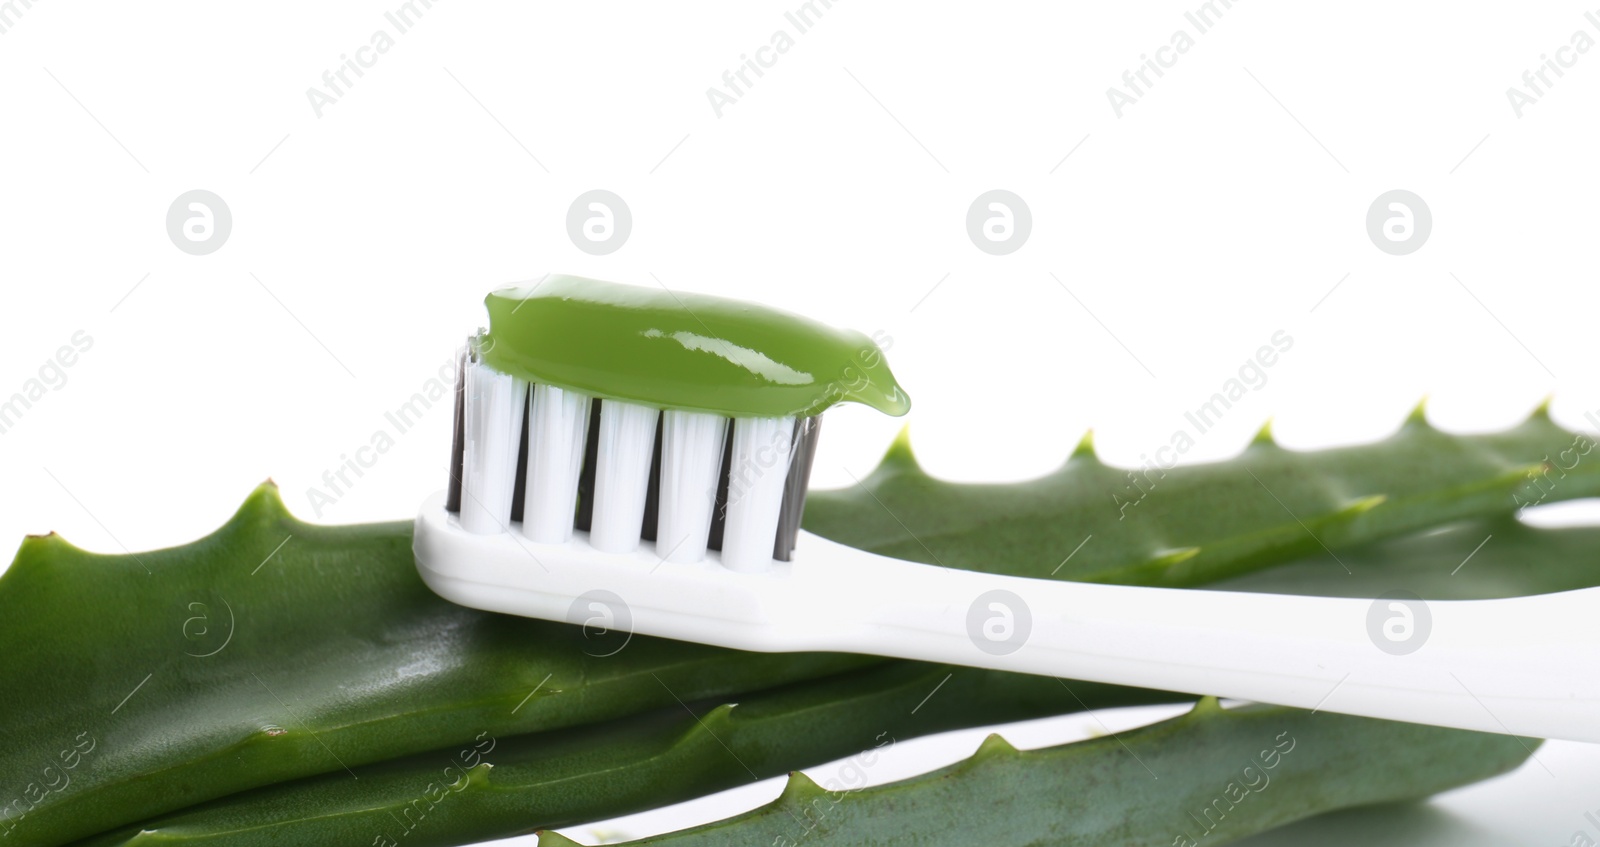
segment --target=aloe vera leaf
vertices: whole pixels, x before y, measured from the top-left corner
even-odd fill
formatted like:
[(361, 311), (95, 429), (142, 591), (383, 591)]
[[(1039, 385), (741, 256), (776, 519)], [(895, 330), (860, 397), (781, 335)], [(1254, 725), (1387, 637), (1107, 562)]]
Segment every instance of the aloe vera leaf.
[(843, 543), (897, 557), (957, 567), (1081, 581), (1184, 587), (1207, 583), (1296, 558), (1324, 555), (1337, 567), (1329, 552), (1465, 519), (1510, 512), (1521, 506), (1600, 494), (1600, 458), (1590, 437), (1565, 430), (1550, 420), (1543, 406), (1519, 426), (1493, 434), (1452, 436), (1427, 424), (1420, 405), (1395, 434), (1377, 443), (1312, 452), (1289, 451), (1274, 443), (1267, 429), (1239, 457), (1221, 462), (1142, 471), (1109, 466), (1098, 460), (1088, 437), (1058, 470), (1034, 481), (1005, 484), (961, 484), (934, 479), (916, 464), (904, 431), (879, 467), (856, 487), (811, 493), (807, 502), (806, 525)]
[[(763, 777), (872, 748), (875, 738), (845, 734), (853, 725), (890, 733), (900, 740), (922, 733), (1085, 708), (1098, 709), (1184, 697), (1072, 681), (1069, 690), (1046, 678), (898, 662), (829, 679), (795, 684), (780, 695), (761, 693), (745, 698), (733, 715), (748, 719), (757, 703), (775, 703), (781, 695), (787, 709), (811, 702), (808, 724), (744, 721), (741, 734), (716, 733)], [(1600, 553), (1600, 528), (1533, 529), (1503, 518), (1469, 523), (1437, 532), (1370, 545), (1348, 556), (1354, 577), (1336, 569), (1340, 579), (1367, 585), (1375, 596), (1399, 586), (1425, 594), (1423, 581), (1440, 575), (1457, 597), (1488, 597), (1578, 587), (1600, 581), (1594, 561)], [(193, 844), (229, 843), (247, 823), (294, 841), (328, 842), (367, 809), (401, 813), (437, 774), (448, 753), (432, 753), (378, 766), (391, 779), (351, 781), (341, 773), (267, 787), (161, 817), (92, 841), (95, 847), (126, 843), (141, 830)], [(665, 757), (642, 757), (635, 765), (663, 776), (658, 780), (605, 780), (595, 792), (563, 793), (560, 780), (520, 779), (494, 783), (506, 792), (508, 805), (475, 811), (458, 827), (455, 816), (435, 815), (423, 837), (433, 844), (467, 843), (582, 819), (597, 820), (665, 804), (735, 784), (748, 776), (736, 767), (713, 778), (699, 769), (690, 780)], [(1246, 577), (1260, 590), (1293, 591), (1322, 584), (1331, 565), (1324, 559), (1293, 563)], [(626, 746), (632, 736), (597, 732), (583, 736), (590, 766), (612, 746)], [(563, 773), (568, 766), (551, 755), (545, 757), (543, 774)], [(1448, 574), (1476, 549), (1468, 567)], [(624, 761), (634, 746), (616, 753)], [(1493, 533), (1493, 546), (1479, 544)]]
[(1395, 590), (1408, 591), (1428, 600), (1491, 599), (1568, 591), (1600, 585), (1600, 527), (1535, 528), (1507, 515), (1450, 526), (1431, 532), (1340, 551), (1339, 556), (1349, 572), (1324, 557), (1299, 561), (1229, 579), (1205, 587), (1221, 590), (1350, 597), (1378, 597)]
[[(271, 492), (258, 492), (222, 531), (193, 545), (136, 556), (92, 556), (51, 537), (27, 541), (0, 586), (0, 643), (14, 647), (1, 673), (0, 828), (21, 843), (50, 844), (243, 789), (458, 743), (468, 725), (514, 733), (600, 720), (665, 704), (641, 670), (659, 671), (687, 698), (727, 694), (827, 673), (869, 661), (833, 656), (749, 656), (642, 638), (609, 660), (584, 656), (582, 635), (568, 628), (462, 610), (431, 596), (412, 572), (408, 523), (324, 529), (294, 521)], [(1543, 450), (1569, 464), (1559, 445), (1568, 434), (1539, 416), (1504, 434), (1460, 438), (1440, 434), (1415, 421), (1382, 445), (1298, 455), (1260, 444), (1240, 460), (1193, 470), (1191, 482), (1165, 493), (1188, 507), (1164, 506), (1152, 493), (1141, 519), (1165, 515), (1131, 536), (1111, 515), (1090, 516), (1098, 479), (1114, 472), (1080, 452), (1074, 462), (1099, 474), (1067, 470), (1049, 479), (1012, 486), (949, 486), (922, 475), (902, 441), (868, 482), (875, 491), (816, 492), (811, 527), (870, 550), (929, 560), (933, 543), (944, 563), (1045, 576), (1088, 535), (1077, 535), (1091, 521), (1117, 544), (1086, 543), (1057, 576), (1148, 581), (1155, 566), (1164, 584), (1195, 584), (1264, 562), (1301, 556), (1313, 543), (1302, 527), (1262, 508), (1261, 492), (1239, 493), (1247, 464), (1279, 490), (1282, 476), (1315, 493), (1399, 485), (1409, 493), (1388, 525), (1355, 517), (1344, 532), (1306, 510), (1324, 542), (1347, 545), (1429, 519), (1443, 521), (1505, 500), (1458, 478), (1475, 468), (1502, 489), (1515, 474), (1486, 471)], [(54, 761), (72, 755), (83, 737), (98, 745), (91, 769), (67, 772)], [(1568, 470), (1548, 498), (1576, 496), (1590, 466)], [(232, 640), (212, 655), (226, 613)], [(1443, 488), (1418, 492), (1422, 480)]]
[(609, 723), (479, 742), (478, 749), (434, 751), (355, 769), (356, 780), (342, 771), (258, 789), (90, 838), (77, 847), (107, 847), (148, 843), (242, 847), (291, 844), (402, 844), (411, 847), (464, 844), (652, 808), (863, 751), (858, 765), (871, 766), (881, 749), (914, 736), (996, 720), (1017, 720), (1079, 709), (1180, 701), (1184, 696), (1077, 682), (1069, 693), (1056, 679), (903, 662), (760, 692), (713, 707), (679, 707)]
[[(1538, 742), (1504, 736), (1275, 707), (1251, 706), (1225, 710), (1207, 698), (1186, 715), (1119, 735), (1021, 753), (994, 734), (968, 760), (912, 779), (869, 788), (822, 787), (796, 772), (779, 798), (766, 806), (720, 822), (629, 843), (628, 847), (750, 845), (845, 847), (898, 844), (965, 845), (978, 841), (991, 847), (1218, 844), (1327, 811), (1378, 802), (1413, 799), (1503, 773), (1523, 763)], [(546, 832), (539, 847), (570, 847), (573, 841)]]
[(332, 528), (305, 524), (288, 515), (273, 486), (260, 487), (218, 533), (183, 547), (135, 555), (98, 556), (75, 548), (56, 535), (28, 538), (0, 582), (0, 646), (0, 833), (9, 844), (47, 846), (256, 786), (360, 765), (469, 741), (477, 731), (506, 735), (599, 721), (706, 697), (718, 697), (862, 666), (870, 659), (822, 654), (759, 655), (638, 637), (614, 655), (616, 640), (588, 640), (580, 627), (472, 611), (441, 600), (424, 587), (414, 570), (409, 523)]

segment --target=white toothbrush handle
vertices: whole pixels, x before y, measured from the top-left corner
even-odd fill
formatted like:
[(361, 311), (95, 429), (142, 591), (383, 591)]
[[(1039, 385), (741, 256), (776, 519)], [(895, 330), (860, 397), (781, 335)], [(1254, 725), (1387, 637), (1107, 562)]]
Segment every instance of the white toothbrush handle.
[(1600, 742), (1600, 589), (1488, 601), (1367, 600), (1113, 586), (1018, 578), (909, 564), (807, 535), (800, 548), (796, 581), (832, 599), (816, 610), (826, 622), (806, 647), (872, 653), (1092, 681), (1222, 696), (1340, 713), (1528, 736)]
[(414, 547), (419, 573), (433, 590), (454, 602), (480, 609), (585, 624), (585, 636), (615, 629), (739, 649), (769, 652), (823, 650), (882, 655), (1240, 699), (1356, 715), (1535, 737), (1600, 741), (1600, 589), (1487, 601), (1366, 600), (1115, 586), (1002, 576), (924, 565), (879, 556), (801, 532), (793, 564), (773, 563), (765, 573), (741, 573), (722, 566), (715, 551), (694, 564), (669, 561), (648, 542), (626, 555), (600, 552), (578, 531), (567, 544), (532, 543), (516, 531), (487, 535), (468, 532), (445, 510), (443, 493), (430, 498), (417, 517)]

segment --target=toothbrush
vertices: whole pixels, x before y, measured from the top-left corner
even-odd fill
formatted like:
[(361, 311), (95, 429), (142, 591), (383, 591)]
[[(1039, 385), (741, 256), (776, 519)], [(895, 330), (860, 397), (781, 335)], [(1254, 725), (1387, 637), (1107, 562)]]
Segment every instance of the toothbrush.
[(847, 400), (900, 416), (911, 406), (872, 339), (762, 306), (566, 276), (546, 276), (538, 283), (504, 288), (488, 295), (489, 328), (470, 338), (460, 360), (450, 487), (426, 500), (415, 522), (414, 549), (420, 575), (436, 594), (467, 607), (747, 650), (853, 652), (1143, 687), (1521, 736), (1600, 741), (1600, 674), (1595, 673), (1600, 589), (1487, 601), (1365, 600), (1098, 585), (1007, 576), (900, 561), (842, 545), (799, 529), (822, 411)]

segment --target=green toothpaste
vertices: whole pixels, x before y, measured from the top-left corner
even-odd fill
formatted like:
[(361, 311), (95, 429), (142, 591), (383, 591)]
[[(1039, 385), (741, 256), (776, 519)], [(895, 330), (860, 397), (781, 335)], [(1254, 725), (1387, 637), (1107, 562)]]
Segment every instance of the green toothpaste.
[(574, 276), (552, 275), (537, 283), (499, 289), (485, 298), (491, 322), (481, 341), (482, 358), (491, 368), (520, 378), (598, 397), (656, 407), (708, 412), (733, 417), (814, 416), (838, 402), (858, 402), (897, 417), (909, 411), (910, 401), (893, 376), (876, 342), (861, 332), (835, 329), (786, 311), (721, 298), (603, 282)]

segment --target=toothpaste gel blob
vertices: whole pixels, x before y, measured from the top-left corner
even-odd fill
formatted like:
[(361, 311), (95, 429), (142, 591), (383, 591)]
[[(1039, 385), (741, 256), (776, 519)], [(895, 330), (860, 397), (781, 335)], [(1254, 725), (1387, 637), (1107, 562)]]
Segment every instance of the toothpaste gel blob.
[(722, 298), (610, 283), (566, 275), (550, 275), (540, 282), (499, 289), (485, 299), (491, 323), (479, 345), (483, 360), (493, 369), (525, 379), (604, 398), (656, 407), (708, 412), (733, 417), (814, 416), (837, 402), (858, 402), (894, 416), (906, 414), (911, 402), (894, 378), (877, 344), (862, 332), (836, 329), (785, 311)]

